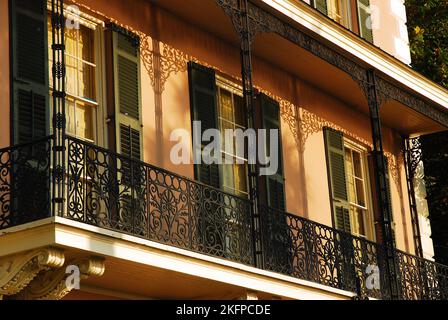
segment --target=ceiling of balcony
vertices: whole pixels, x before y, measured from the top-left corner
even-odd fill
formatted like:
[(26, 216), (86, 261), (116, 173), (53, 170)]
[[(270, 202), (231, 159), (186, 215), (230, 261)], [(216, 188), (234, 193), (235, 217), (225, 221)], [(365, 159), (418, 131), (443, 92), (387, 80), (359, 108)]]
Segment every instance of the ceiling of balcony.
[[(346, 105), (367, 115), (369, 111), (365, 95), (359, 86), (348, 74), (289, 41), (275, 34), (269, 33), (258, 34), (253, 43), (254, 65), (254, 78), (256, 78), (258, 62), (264, 62), (277, 67), (328, 94)], [(230, 44), (239, 47), (239, 40), (230, 20), (223, 11), (214, 1), (192, 0), (187, 1), (181, 0), (148, 0), (177, 17), (195, 26), (212, 34)], [(399, 132), (404, 135), (422, 133), (436, 132), (445, 129), (441, 125), (397, 102), (388, 102), (381, 110), (385, 125), (395, 128)], [(320, 39), (323, 43), (337, 51), (341, 52), (341, 48), (336, 48), (326, 40)], [(312, 36), (319, 38), (318, 34)]]

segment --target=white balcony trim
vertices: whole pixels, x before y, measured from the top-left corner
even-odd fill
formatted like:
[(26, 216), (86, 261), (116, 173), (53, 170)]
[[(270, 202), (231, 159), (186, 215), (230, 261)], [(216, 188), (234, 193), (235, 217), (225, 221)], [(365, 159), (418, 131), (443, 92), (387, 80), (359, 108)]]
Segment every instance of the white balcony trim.
[[(214, 257), (155, 242), (59, 217), (54, 217), (0, 231), (0, 256), (3, 256), (50, 245), (86, 251), (96, 255), (115, 258), (134, 262), (163, 269), (230, 284), (252, 290), (292, 299), (307, 300), (347, 300), (354, 296), (353, 293), (311, 282)], [(12, 245), (2, 245), (2, 240)]]
[(448, 109), (448, 90), (425, 77), (394, 57), (377, 47), (371, 44), (334, 22), (328, 19), (323, 19), (322, 15), (307, 4), (300, 0), (260, 0), (291, 19), (298, 24), (308, 29), (329, 41), (338, 47), (351, 54), (367, 64), (389, 76), (405, 86), (419, 93), (438, 104)]

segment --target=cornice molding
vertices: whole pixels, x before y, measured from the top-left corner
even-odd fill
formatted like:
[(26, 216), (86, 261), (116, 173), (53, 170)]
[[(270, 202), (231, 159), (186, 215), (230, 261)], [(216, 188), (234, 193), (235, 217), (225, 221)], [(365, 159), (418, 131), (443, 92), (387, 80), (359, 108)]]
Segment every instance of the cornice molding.
[(78, 267), (80, 272), (80, 280), (84, 280), (92, 276), (102, 276), (105, 271), (105, 267), (104, 258), (98, 257), (92, 257), (78, 260), (69, 263), (64, 267), (39, 274), (28, 286), (17, 295), (12, 298), (18, 300), (60, 300), (70, 293), (74, 288), (70, 286), (67, 286), (67, 279), (71, 274), (67, 272), (67, 266), (73, 265)]
[(0, 258), (0, 295), (13, 295), (18, 293), (24, 289), (41, 271), (45, 271), (54, 268), (58, 268), (63, 265), (65, 260), (63, 251), (59, 248), (48, 247), (10, 256)]

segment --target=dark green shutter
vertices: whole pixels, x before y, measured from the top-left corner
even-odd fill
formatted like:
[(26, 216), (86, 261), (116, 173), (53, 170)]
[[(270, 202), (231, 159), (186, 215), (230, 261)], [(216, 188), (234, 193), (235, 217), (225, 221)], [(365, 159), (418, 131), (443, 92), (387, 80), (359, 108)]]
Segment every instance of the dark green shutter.
[(131, 158), (141, 160), (141, 152), (140, 147), (141, 143), (140, 138), (140, 132), (136, 130), (129, 126), (129, 127), (122, 124), (120, 126), (121, 152), (121, 154)]
[(13, 91), (14, 95), (12, 103), (14, 122), (14, 143), (23, 143), (44, 137), (48, 132), (48, 70), (47, 27), (47, 13), (45, 0), (16, 0), (11, 2), (12, 6), (12, 40), (13, 62)]
[(284, 211), (286, 210), (285, 197), (285, 191), (283, 170), (281, 137), (280, 124), (280, 108), (279, 103), (264, 94), (259, 94), (263, 124), (263, 128), (267, 130), (267, 138), (265, 142), (267, 155), (271, 155), (271, 151), (269, 135), (269, 130), (274, 129), (278, 130), (279, 134), (279, 147), (278, 152), (279, 166), (276, 174), (271, 176), (266, 176), (267, 197), (268, 205), (272, 208)]
[(327, 0), (314, 0), (314, 5), (317, 10), (326, 15), (328, 14), (327, 4)]
[[(189, 62), (188, 66), (189, 74), (190, 96), (190, 103), (191, 107), (192, 121), (201, 121), (201, 136), (206, 129), (218, 129), (217, 121), (218, 115), (217, 116), (216, 85), (216, 76), (213, 69), (207, 68), (192, 62)], [(219, 189), (220, 185), (219, 168), (217, 164), (212, 164), (210, 165), (202, 163), (202, 164), (195, 165), (195, 171), (196, 179), (201, 182)]]
[(370, 6), (370, 0), (357, 0), (358, 4), (358, 16), (359, 20), (360, 32), (361, 37), (372, 43), (373, 43), (373, 31), (371, 27), (371, 20), (369, 24), (367, 22), (371, 19)]
[(345, 164), (345, 155), (343, 133), (326, 127), (324, 130), (328, 169), (332, 204), (335, 227), (339, 230), (351, 233), (350, 214), (350, 209), (347, 184)]
[(115, 98), (116, 132), (117, 132), (117, 150), (124, 155), (136, 159), (141, 160), (142, 156), (141, 145), (142, 147), (141, 130), (142, 126), (141, 113), (141, 102), (140, 65), (140, 58), (139, 37), (114, 25), (108, 25), (113, 31), (114, 68)]

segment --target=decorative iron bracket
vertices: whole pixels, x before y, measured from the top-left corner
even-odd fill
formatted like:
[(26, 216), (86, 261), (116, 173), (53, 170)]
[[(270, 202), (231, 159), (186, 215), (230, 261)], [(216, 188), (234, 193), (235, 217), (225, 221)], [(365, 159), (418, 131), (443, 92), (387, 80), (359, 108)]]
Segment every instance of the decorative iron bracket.
[(412, 139), (405, 139), (405, 146), (404, 150), (405, 156), (405, 165), (408, 191), (412, 225), (416, 255), (423, 258), (423, 252), (421, 240), (420, 226), (419, 225), (417, 204), (415, 192), (415, 187), (414, 180), (416, 176), (417, 170), (422, 161), (422, 154), (421, 143), (419, 138)]

